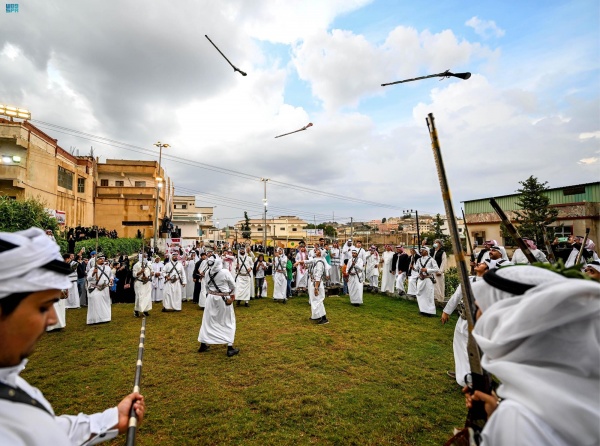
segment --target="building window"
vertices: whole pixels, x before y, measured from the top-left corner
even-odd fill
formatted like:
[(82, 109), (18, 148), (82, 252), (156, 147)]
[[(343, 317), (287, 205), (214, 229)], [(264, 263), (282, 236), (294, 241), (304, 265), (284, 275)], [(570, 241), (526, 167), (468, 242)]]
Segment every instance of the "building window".
[(80, 193), (84, 193), (85, 191), (85, 178), (78, 178), (77, 181), (77, 192)]
[(554, 236), (557, 237), (567, 237), (573, 234), (573, 226), (569, 225), (569, 226), (560, 225), (562, 226), (548, 227), (550, 230), (554, 230)]
[(292, 227), (292, 232), (296, 232), (297, 230), (298, 229), (294, 227), (293, 229)]
[(101, 184), (99, 185), (104, 186), (109, 186), (109, 182), (108, 179), (101, 179)]
[(581, 186), (574, 186), (563, 189), (563, 195), (566, 196), (572, 195), (583, 194), (585, 193), (585, 186), (579, 185)]
[(282, 231), (285, 231), (286, 228), (284, 227), (280, 227), (281, 232)]
[(124, 181), (120, 181), (118, 180), (116, 181), (115, 182), (115, 186), (118, 187), (124, 187)]
[(74, 173), (60, 166), (58, 166), (58, 186), (71, 190), (73, 189), (73, 179)]
[(146, 181), (135, 181), (135, 187), (146, 187)]
[(174, 204), (174, 209), (187, 209), (187, 205), (185, 204)]
[(262, 227), (258, 227), (257, 230), (258, 231), (262, 232), (263, 230), (263, 228)]

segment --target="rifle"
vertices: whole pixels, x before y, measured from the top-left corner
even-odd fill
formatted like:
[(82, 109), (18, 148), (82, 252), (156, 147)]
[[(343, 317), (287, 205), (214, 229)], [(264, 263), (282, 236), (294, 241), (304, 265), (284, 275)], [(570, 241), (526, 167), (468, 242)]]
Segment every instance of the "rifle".
[(543, 239), (545, 247), (547, 251), (547, 258), (550, 264), (554, 264), (556, 261), (556, 259), (548, 238), (547, 230), (545, 225), (543, 225), (542, 228)]
[(516, 228), (512, 223), (504, 212), (500, 207), (494, 198), (489, 199), (490, 204), (496, 212), (507, 229), (512, 238), (516, 241), (517, 244), (527, 258), (530, 264), (533, 264), (537, 262), (537, 260), (533, 255), (530, 250), (528, 246), (524, 241)]
[[(440, 147), (432, 113), (429, 113), (426, 120), (432, 144), (433, 153), (437, 170), (453, 247), (459, 272), (463, 299), (469, 332), (467, 348), (471, 373), (471, 391), (479, 390), (487, 394), (491, 394), (491, 380), (489, 374), (481, 367), (481, 353), (472, 334), (474, 326), (476, 308), (475, 301), (466, 265), (465, 253), (461, 245), (450, 193)], [(456, 445), (463, 441), (465, 435), (469, 436), (469, 430), (480, 432), (488, 418), (482, 402), (475, 401), (468, 413), (464, 429), (448, 441), (445, 445)]]
[(586, 231), (585, 236), (578, 254), (575, 260), (575, 265), (578, 265), (581, 259), (586, 242), (587, 242), (590, 230), (590, 228), (586, 228)]
[[(146, 317), (143, 317), (138, 348), (138, 353), (134, 382), (133, 392), (139, 392), (140, 390), (143, 355), (144, 353), (145, 329), (146, 325)], [(136, 441), (137, 426), (138, 422), (138, 417), (133, 404), (130, 410), (126, 442), (126, 446), (134, 446)]]
[(465, 230), (465, 234), (469, 247), (470, 253), (471, 251), (470, 257), (471, 265), (470, 270), (470, 274), (475, 276), (475, 272), (474, 268), (473, 263), (475, 263), (475, 256), (473, 250), (472, 244), (470, 238), (464, 210), (461, 207), (461, 213), (462, 213)]

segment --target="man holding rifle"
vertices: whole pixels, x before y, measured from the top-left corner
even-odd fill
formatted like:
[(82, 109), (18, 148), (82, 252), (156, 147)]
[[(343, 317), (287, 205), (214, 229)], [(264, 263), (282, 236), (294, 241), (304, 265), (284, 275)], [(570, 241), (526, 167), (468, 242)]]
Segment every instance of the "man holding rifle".
[[(28, 357), (46, 328), (56, 322), (56, 314), (52, 304), (59, 299), (62, 290), (70, 286), (68, 265), (60, 260), (59, 247), (38, 228), (13, 233), (0, 233), (0, 444), (36, 446), (55, 445), (92, 445), (114, 438), (117, 434), (126, 432), (132, 404), (140, 422), (144, 417), (145, 405), (143, 396), (136, 392), (128, 395), (115, 407), (94, 415), (56, 416), (50, 404), (44, 397), (41, 391), (28, 383), (18, 375), (26, 366)], [(16, 256), (24, 262), (18, 264), (12, 262)]]

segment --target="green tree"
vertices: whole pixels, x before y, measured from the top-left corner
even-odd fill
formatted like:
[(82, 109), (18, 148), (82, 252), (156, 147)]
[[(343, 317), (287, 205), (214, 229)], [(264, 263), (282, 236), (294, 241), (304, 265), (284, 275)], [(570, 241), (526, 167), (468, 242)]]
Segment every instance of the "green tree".
[(439, 213), (438, 213), (433, 223), (433, 226), (436, 240), (437, 239), (443, 239), (447, 237), (449, 236), (444, 235), (442, 231), (442, 226), (444, 225), (444, 221), (441, 217)]
[(13, 232), (27, 229), (31, 227), (37, 227), (43, 229), (52, 229), (56, 236), (59, 226), (55, 218), (50, 216), (45, 209), (46, 203), (38, 199), (32, 198), (28, 198), (24, 200), (15, 200), (5, 196), (0, 196), (0, 231), (9, 232)]
[[(519, 181), (522, 187), (516, 190), (520, 195), (515, 203), (522, 209), (514, 212), (517, 214), (516, 222), (519, 226), (519, 232), (521, 236), (530, 238), (536, 241), (536, 244), (543, 245), (543, 228), (556, 220), (558, 215), (558, 210), (550, 207), (550, 198), (544, 193), (548, 189), (547, 182), (541, 183), (533, 175), (524, 181)], [(551, 233), (548, 237), (552, 237)]]
[(324, 229), (324, 234), (329, 237), (336, 237), (337, 235), (337, 233), (334, 227), (330, 225), (326, 225)]
[(247, 212), (248, 211), (244, 211), (244, 222), (241, 226), (242, 234), (242, 238), (246, 239), (250, 239), (251, 238), (251, 234), (250, 221)]

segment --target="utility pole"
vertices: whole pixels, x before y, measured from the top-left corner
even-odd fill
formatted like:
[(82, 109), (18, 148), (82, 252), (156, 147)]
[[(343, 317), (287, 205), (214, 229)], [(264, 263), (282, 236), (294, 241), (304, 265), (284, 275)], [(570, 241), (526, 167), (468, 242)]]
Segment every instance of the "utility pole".
[(263, 252), (266, 253), (266, 240), (267, 236), (266, 231), (266, 226), (267, 204), (267, 189), (266, 187), (269, 180), (268, 178), (262, 178), (260, 179), (264, 184), (264, 194), (263, 203), (264, 207), (263, 224)]
[[(155, 211), (154, 234), (154, 238), (153, 242), (154, 248), (155, 253), (158, 252), (157, 243), (158, 229), (159, 207), (159, 197), (163, 182), (164, 179), (160, 176), (161, 168), (162, 149), (170, 147), (170, 145), (165, 143), (158, 142), (153, 144), (159, 148), (159, 157), (157, 174), (155, 178), (156, 182), (156, 198)], [(166, 196), (166, 190), (165, 192), (165, 198)], [(165, 202), (166, 205), (166, 199)]]
[(421, 245), (420, 234), (419, 223), (418, 210), (414, 210), (410, 209), (408, 210), (403, 210), (404, 213), (410, 213), (408, 214), (415, 213), (416, 218), (417, 238), (417, 243), (419, 247)]

